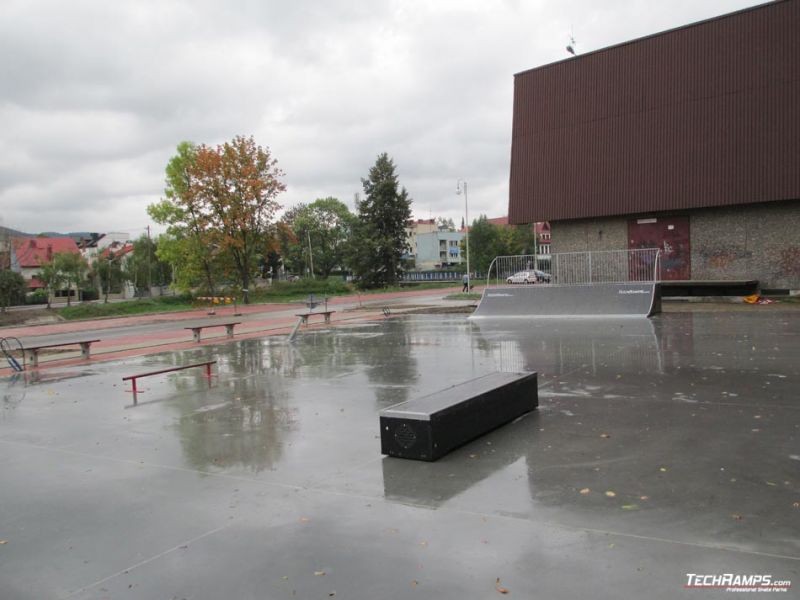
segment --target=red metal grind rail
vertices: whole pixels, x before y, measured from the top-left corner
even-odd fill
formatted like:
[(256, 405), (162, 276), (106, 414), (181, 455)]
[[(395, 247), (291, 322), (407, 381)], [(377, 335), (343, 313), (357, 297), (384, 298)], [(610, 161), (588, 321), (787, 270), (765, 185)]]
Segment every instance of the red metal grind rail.
[(132, 389), (134, 404), (136, 404), (138, 391), (136, 383), (137, 379), (140, 378), (171, 372), (197, 367), (205, 366), (206, 370), (206, 377), (212, 378), (211, 365), (216, 364), (217, 360), (212, 360), (208, 361), (174, 367), (123, 377), (122, 381), (132, 381)]

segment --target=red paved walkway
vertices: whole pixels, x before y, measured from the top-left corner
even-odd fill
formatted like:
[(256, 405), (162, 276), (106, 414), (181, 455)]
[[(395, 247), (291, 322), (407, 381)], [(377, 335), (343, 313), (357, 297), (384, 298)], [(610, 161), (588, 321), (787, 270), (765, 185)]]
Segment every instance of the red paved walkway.
[[(214, 317), (208, 317), (207, 309), (68, 322), (20, 327), (0, 328), (0, 336), (28, 337), (86, 332), (97, 332), (101, 341), (92, 344), (92, 358), (88, 361), (82, 360), (78, 351), (61, 354), (65, 358), (43, 355), (40, 359), (40, 369), (98, 362), (165, 351), (191, 349), (199, 346), (229, 341), (222, 326), (204, 329), (201, 343), (192, 342), (191, 332), (185, 329), (189, 321), (227, 320), (233, 317), (234, 307), (218, 308)], [(329, 308), (336, 311), (332, 316), (333, 323), (366, 321), (384, 317), (381, 308), (385, 301), (403, 299), (437, 300), (461, 288), (445, 288), (443, 289), (346, 296), (331, 298), (328, 303)], [(271, 335), (287, 335), (298, 321), (295, 313), (306, 311), (305, 305), (284, 303), (238, 306), (242, 323), (236, 327), (234, 341)], [(150, 325), (163, 322), (163, 327), (144, 332), (131, 332), (124, 329), (139, 325)], [(313, 318), (302, 330), (325, 327), (320, 316), (319, 323)], [(374, 305), (375, 310), (341, 310), (361, 304), (366, 307)], [(0, 368), (0, 375), (10, 375), (11, 369), (3, 364)]]

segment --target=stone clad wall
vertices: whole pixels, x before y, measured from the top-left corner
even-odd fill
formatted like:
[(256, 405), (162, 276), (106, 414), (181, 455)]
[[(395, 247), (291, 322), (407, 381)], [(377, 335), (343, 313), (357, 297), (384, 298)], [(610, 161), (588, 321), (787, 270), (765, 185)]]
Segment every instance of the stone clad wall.
[[(800, 200), (692, 210), (670, 214), (688, 214), (690, 219), (691, 275), (693, 280), (738, 279), (758, 279), (762, 289), (800, 290)], [(551, 222), (552, 236), (552, 253), (598, 250), (626, 249), (628, 245), (627, 234), (628, 218), (659, 217), (659, 213), (651, 214)]]
[(762, 289), (800, 289), (800, 201), (791, 201), (701, 210), (691, 212), (692, 278), (697, 279), (758, 279)]

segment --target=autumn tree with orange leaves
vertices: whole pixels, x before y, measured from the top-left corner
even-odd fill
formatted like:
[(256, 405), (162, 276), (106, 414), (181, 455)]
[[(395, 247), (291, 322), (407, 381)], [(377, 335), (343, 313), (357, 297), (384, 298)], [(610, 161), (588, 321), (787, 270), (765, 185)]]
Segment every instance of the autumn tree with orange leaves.
[(257, 259), (266, 253), (274, 236), (274, 217), (280, 206), (275, 198), (287, 188), (280, 180), (283, 175), (268, 148), (257, 145), (253, 137), (238, 136), (229, 142), (213, 147), (202, 145), (192, 147), (191, 160), (183, 161), (181, 166), (184, 171), (179, 192), (156, 205), (160, 210), (155, 211), (171, 219), (170, 226), (191, 231), (206, 253), (228, 258), (233, 267), (243, 295), (243, 302), (248, 303), (248, 291), (257, 266)]

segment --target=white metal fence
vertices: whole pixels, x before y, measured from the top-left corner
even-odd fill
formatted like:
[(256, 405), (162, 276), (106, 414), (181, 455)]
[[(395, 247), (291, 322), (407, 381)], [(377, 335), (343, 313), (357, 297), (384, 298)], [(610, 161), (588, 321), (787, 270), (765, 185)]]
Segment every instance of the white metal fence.
[(656, 248), (642, 249), (562, 253), (550, 255), (549, 259), (539, 259), (534, 255), (500, 256), (495, 258), (488, 269), (487, 285), (491, 286), (515, 284), (527, 284), (582, 285), (597, 283), (654, 282), (660, 280), (660, 250)]

